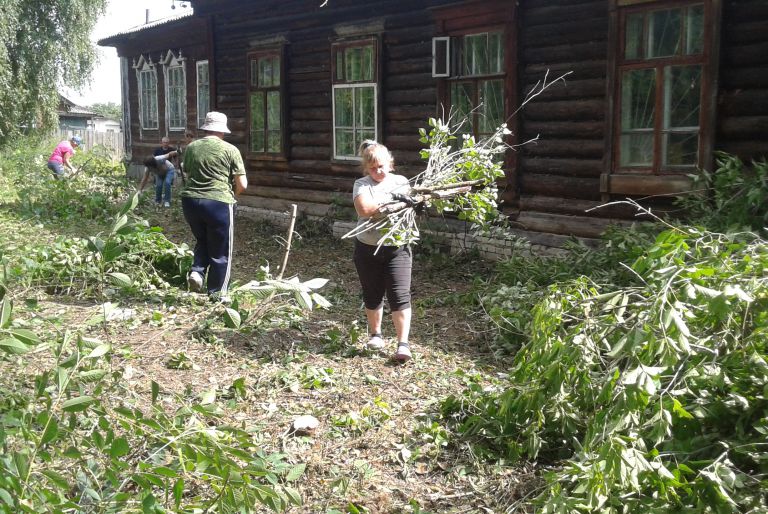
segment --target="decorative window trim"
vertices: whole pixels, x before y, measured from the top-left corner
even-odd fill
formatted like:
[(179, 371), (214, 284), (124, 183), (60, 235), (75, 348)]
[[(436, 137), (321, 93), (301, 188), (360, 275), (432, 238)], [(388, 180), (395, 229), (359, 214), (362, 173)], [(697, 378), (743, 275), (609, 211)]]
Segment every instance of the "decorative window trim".
[[(168, 131), (179, 131), (183, 132), (186, 128), (187, 122), (187, 100), (186, 57), (183, 57), (180, 49), (177, 56), (172, 50), (168, 50), (161, 58), (163, 66), (164, 83), (165, 105), (165, 120)], [(170, 75), (171, 69), (181, 69), (182, 73), (182, 82), (181, 105), (180, 111), (182, 117), (181, 122), (173, 125), (171, 123), (171, 114)]]
[[(341, 89), (354, 89), (372, 88), (374, 101), (373, 124), (373, 139), (378, 141), (381, 133), (381, 89), (379, 83), (381, 75), (381, 61), (380, 54), (381, 42), (379, 37), (368, 34), (366, 36), (350, 39), (339, 39), (331, 43), (332, 115), (332, 160), (344, 162), (358, 162), (362, 159), (357, 155), (357, 145), (353, 150), (353, 155), (340, 154), (337, 145), (336, 135), (337, 127), (336, 92)], [(347, 80), (343, 78), (338, 78), (337, 59), (337, 51), (351, 48), (373, 46), (372, 78), (367, 80)], [(375, 26), (380, 27), (378, 20)]]
[[(687, 189), (690, 182), (686, 175), (698, 169), (711, 169), (713, 162), (714, 131), (716, 114), (717, 81), (719, 64), (719, 46), (722, 0), (680, 0), (672, 5), (652, 0), (610, 0), (609, 51), (607, 78), (607, 94), (609, 98), (606, 120), (606, 151), (605, 168), (601, 178), (601, 189), (604, 201), (610, 200), (610, 194), (673, 194)], [(650, 166), (621, 166), (619, 160), (621, 128), (621, 76), (625, 71), (633, 69), (655, 69), (667, 66), (683, 66), (689, 64), (700, 65), (702, 70), (698, 132), (698, 153), (696, 165), (686, 167), (661, 167), (662, 149), (659, 145), (661, 122), (664, 113), (661, 109), (655, 114), (653, 160)], [(704, 5), (704, 19), (703, 48), (701, 57), (692, 58), (686, 55), (679, 57), (649, 58), (629, 60), (624, 58), (626, 34), (625, 20), (629, 14), (688, 7), (695, 5)]]
[[(196, 92), (197, 118), (196, 125), (198, 129), (204, 122), (205, 117), (210, 108), (211, 85), (210, 74), (210, 67), (208, 59), (204, 60), (200, 60), (195, 62)], [(201, 105), (201, 97), (200, 93), (201, 89), (200, 74), (200, 70), (203, 65), (207, 68), (207, 82), (205, 85), (208, 89), (208, 94), (207, 103), (205, 106)]]
[[(267, 161), (271, 160), (283, 161), (287, 160), (287, 105), (285, 51), (285, 39), (282, 35), (264, 40), (260, 40), (260, 44), (247, 53), (246, 60), (246, 102), (247, 110), (246, 114), (247, 132), (246, 153), (250, 158)], [(279, 91), (280, 99), (280, 149), (276, 152), (269, 152), (265, 144), (265, 151), (256, 151), (252, 149), (252, 120), (251, 116), (252, 110), (251, 102), (252, 94), (259, 91), (268, 92)], [(252, 83), (251, 68), (254, 60), (257, 64), (260, 57), (278, 57), (280, 61), (279, 86), (261, 87)], [(271, 44), (262, 44), (267, 42)]]
[[(142, 54), (137, 62), (135, 60), (132, 66), (135, 70), (137, 82), (138, 102), (138, 111), (141, 129), (146, 130), (157, 130), (159, 127), (159, 122), (157, 98), (157, 72), (155, 63), (151, 62), (151, 58), (146, 58)], [(149, 108), (154, 107), (154, 120), (147, 120), (145, 114), (144, 90), (142, 84), (142, 73), (150, 73), (154, 83), (154, 104)]]

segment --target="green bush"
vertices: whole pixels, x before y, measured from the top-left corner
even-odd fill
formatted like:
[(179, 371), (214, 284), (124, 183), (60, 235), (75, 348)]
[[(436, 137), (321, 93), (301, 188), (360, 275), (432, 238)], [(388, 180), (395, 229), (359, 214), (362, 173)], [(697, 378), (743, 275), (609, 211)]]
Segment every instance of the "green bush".
[(533, 308), (528, 339), (516, 355), (505, 389), (493, 393), (471, 388), (463, 397), (449, 397), (443, 404), (444, 415), (458, 423), (461, 432), (497, 457), (567, 459), (547, 477), (548, 488), (535, 500), (543, 512), (748, 512), (764, 512), (768, 508), (767, 489), (768, 379), (768, 246), (753, 234), (722, 235), (694, 230), (666, 230), (629, 266), (636, 279), (628, 285), (601, 284), (584, 277), (551, 284)]
[(768, 160), (753, 161), (750, 166), (745, 165), (739, 158), (725, 153), (716, 153), (716, 168), (714, 172), (703, 171), (695, 175), (691, 175), (696, 193), (680, 197), (679, 202), (693, 222), (714, 231), (741, 230), (760, 230), (768, 226)]

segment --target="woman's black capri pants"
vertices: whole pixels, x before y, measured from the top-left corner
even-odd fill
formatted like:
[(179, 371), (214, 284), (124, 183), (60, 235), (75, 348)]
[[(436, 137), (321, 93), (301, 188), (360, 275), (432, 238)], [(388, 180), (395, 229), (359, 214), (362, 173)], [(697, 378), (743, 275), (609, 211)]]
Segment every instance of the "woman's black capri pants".
[(376, 254), (376, 246), (368, 245), (356, 240), (354, 255), (354, 261), (362, 287), (364, 304), (368, 310), (378, 310), (382, 306), (385, 292), (392, 312), (411, 308), (411, 295), (410, 290), (411, 282), (412, 256), (410, 247), (381, 246)]

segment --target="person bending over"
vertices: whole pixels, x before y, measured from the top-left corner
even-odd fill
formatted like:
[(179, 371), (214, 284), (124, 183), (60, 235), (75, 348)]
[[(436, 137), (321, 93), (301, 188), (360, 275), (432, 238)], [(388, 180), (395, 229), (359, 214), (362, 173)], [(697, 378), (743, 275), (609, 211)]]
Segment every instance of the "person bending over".
[(68, 169), (70, 173), (75, 173), (76, 170), (70, 162), (70, 158), (74, 156), (75, 151), (82, 143), (80, 136), (74, 135), (68, 140), (63, 140), (58, 144), (49, 158), (47, 166), (54, 174), (54, 178), (58, 180), (66, 176)]
[(141, 183), (138, 189), (139, 193), (143, 191), (149, 181), (151, 175), (154, 176), (155, 186), (155, 201), (158, 206), (170, 207), (172, 186), (175, 175), (175, 168), (170, 160), (177, 155), (177, 151), (173, 150), (167, 153), (144, 159), (145, 173)]

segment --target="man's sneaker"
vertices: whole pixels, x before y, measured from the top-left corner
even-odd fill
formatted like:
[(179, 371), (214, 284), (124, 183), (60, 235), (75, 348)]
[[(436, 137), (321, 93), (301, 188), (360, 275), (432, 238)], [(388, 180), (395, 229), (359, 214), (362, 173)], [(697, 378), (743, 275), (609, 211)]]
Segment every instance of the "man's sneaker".
[(164, 208), (170, 208), (170, 203), (168, 202), (164, 202), (163, 205)]
[(211, 302), (225, 304), (223, 305), (228, 305), (232, 303), (232, 298), (229, 296), (218, 293), (219, 292), (215, 293), (209, 294), (209, 298)]
[(203, 278), (201, 274), (197, 272), (193, 271), (188, 274), (187, 281), (188, 287), (191, 292), (201, 292), (203, 285)]
[(372, 350), (379, 350), (383, 349), (385, 345), (385, 341), (383, 339), (381, 334), (372, 334), (366, 344), (366, 348)]
[(396, 360), (402, 363), (406, 362), (411, 359), (412, 356), (409, 347), (408, 343), (404, 342), (399, 342), (397, 350), (394, 356), (395, 360)]

